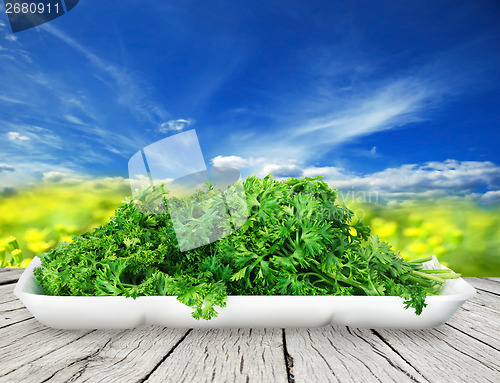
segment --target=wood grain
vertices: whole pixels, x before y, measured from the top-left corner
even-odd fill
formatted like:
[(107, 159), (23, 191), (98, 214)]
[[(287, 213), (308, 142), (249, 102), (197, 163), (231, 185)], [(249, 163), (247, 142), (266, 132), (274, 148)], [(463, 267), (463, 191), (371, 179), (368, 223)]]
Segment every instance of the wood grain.
[[(29, 363), (24, 364), (7, 374), (8, 381), (27, 381), (36, 374), (38, 382), (48, 382), (97, 381), (122, 383), (143, 381), (171, 349), (181, 340), (188, 330), (178, 330), (168, 329), (161, 327), (145, 326), (134, 330), (98, 331), (92, 331), (83, 334), (77, 331), (65, 331), (66, 340), (62, 346), (55, 349), (50, 348), (50, 353), (43, 354)], [(45, 338), (48, 334), (41, 332), (37, 336)], [(57, 337), (58, 333), (50, 334)], [(26, 348), (23, 352), (30, 352)]]
[(293, 360), (293, 375), (296, 382), (422, 382), (428, 381), (411, 365), (395, 352), (384, 342), (368, 330), (350, 329), (345, 327), (329, 326), (324, 328), (287, 330), (286, 335), (287, 350)]
[(12, 283), (16, 283), (19, 278), (24, 271), (26, 269), (20, 269), (14, 268), (10, 269), (2, 268), (4, 269), (0, 269), (0, 286), (3, 285)]
[(13, 300), (17, 300), (17, 298), (14, 294), (13, 292), (14, 290), (15, 284), (11, 283), (13, 284), (0, 285), (0, 305)]
[(282, 330), (278, 329), (218, 329), (216, 330), (193, 330), (165, 361), (161, 364), (147, 380), (147, 382), (270, 382), (288, 382), (284, 356)]
[(26, 320), (5, 328), (0, 329), (0, 349), (1, 353), (0, 372), (0, 382), (7, 382), (24, 381), (22, 380), (15, 380), (8, 376), (26, 364), (36, 364), (36, 361), (45, 356), (51, 356), (56, 351), (87, 334), (90, 331), (67, 331), (52, 329), (42, 325), (34, 320)]
[(481, 342), (472, 338), (466, 334), (457, 331), (449, 326), (442, 326), (436, 329), (408, 331), (378, 330), (373, 332), (377, 335), (400, 354), (405, 360), (421, 373), (424, 378), (431, 382), (497, 382), (500, 372), (500, 352)]
[(472, 285), (477, 289), (479, 289), (495, 294), (500, 295), (500, 279), (479, 278), (467, 277), (466, 276), (465, 280)]
[[(446, 325), (451, 327), (487, 344), (497, 351), (500, 351), (500, 327), (499, 325), (500, 311), (478, 305), (472, 299), (470, 302), (466, 302), (458, 312), (448, 321)], [(496, 305), (500, 299), (494, 298), (490, 298)]]

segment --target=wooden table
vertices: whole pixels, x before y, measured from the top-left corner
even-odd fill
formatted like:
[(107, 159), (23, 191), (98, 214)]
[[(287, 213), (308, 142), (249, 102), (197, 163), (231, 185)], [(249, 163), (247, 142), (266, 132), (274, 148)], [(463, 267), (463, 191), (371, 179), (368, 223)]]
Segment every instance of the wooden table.
[(447, 324), (431, 330), (371, 330), (331, 326), (311, 329), (234, 329), (212, 330), (172, 329), (156, 326), (145, 326), (131, 330), (94, 330), (68, 331), (49, 328), (37, 322), (13, 294), (13, 288), (22, 270), (0, 269), (0, 382), (172, 382), (362, 382), (500, 382), (500, 278), (466, 278), (476, 288), (479, 294), (464, 305)]

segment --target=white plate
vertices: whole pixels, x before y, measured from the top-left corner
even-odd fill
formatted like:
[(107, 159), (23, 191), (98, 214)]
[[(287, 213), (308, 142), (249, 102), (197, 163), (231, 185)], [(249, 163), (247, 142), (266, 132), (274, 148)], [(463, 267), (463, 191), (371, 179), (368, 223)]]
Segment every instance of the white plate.
[[(435, 327), (445, 323), (460, 307), (465, 301), (475, 295), (476, 290), (461, 278), (447, 281), (442, 288), (440, 295), (426, 297), (427, 305), (420, 316), (416, 316), (413, 309), (404, 309), (402, 298), (391, 296), (228, 296), (226, 308), (216, 308), (219, 313), (218, 317), (208, 320), (195, 320), (191, 315), (192, 309), (177, 301), (176, 296), (148, 296), (135, 299), (118, 296), (93, 297), (83, 296), (50, 296), (44, 295), (33, 274), (33, 268), (41, 266), (40, 258), (35, 257), (18, 281), (14, 293), (23, 303), (39, 322), (51, 327), (63, 329), (117, 329), (132, 328), (144, 324), (161, 325), (174, 328), (276, 328), (319, 327), (333, 324), (361, 328), (395, 328), (418, 329)], [(445, 268), (431, 261), (425, 264), (426, 268)]]

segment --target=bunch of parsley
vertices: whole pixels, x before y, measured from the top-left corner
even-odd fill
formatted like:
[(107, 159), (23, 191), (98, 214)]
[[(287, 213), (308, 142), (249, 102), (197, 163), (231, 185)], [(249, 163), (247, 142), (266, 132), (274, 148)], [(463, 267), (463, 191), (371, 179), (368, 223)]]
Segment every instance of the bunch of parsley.
[[(370, 234), (370, 228), (359, 221), (353, 222), (353, 212), (344, 206), (336, 204), (337, 191), (332, 189), (319, 177), (276, 181), (269, 175), (262, 179), (255, 176), (248, 177), (242, 181), (247, 199), (248, 218), (240, 229), (221, 239), (185, 252), (180, 251), (178, 241), (194, 231), (187, 223), (184, 231), (176, 234), (168, 209), (157, 208), (156, 214), (147, 214), (138, 209), (137, 205), (162, 200), (180, 206), (189, 207), (206, 195), (217, 197), (216, 191), (210, 183), (206, 190), (185, 199), (168, 198), (162, 184), (145, 190), (142, 199), (127, 200), (119, 205), (110, 221), (92, 231), (73, 237), (72, 243), (62, 243), (52, 250), (41, 255), (42, 268), (35, 269), (35, 275), (45, 294), (60, 296), (106, 296), (121, 295), (134, 298), (146, 295), (175, 295), (179, 301), (193, 308), (193, 318), (208, 319), (217, 316), (216, 307), (225, 307), (227, 295), (392, 295), (404, 297), (405, 308), (412, 307), (418, 315), (423, 311), (426, 295), (436, 294), (445, 279), (460, 276), (452, 272), (422, 270), (422, 262), (428, 258), (406, 263), (387, 243)], [(202, 226), (207, 231), (206, 236), (213, 235), (220, 238), (226, 228), (217, 228), (217, 220), (210, 221), (214, 211), (209, 209), (200, 212), (184, 209), (194, 215), (188, 223), (197, 222), (207, 216)], [(213, 198), (211, 203), (224, 205), (224, 200)]]

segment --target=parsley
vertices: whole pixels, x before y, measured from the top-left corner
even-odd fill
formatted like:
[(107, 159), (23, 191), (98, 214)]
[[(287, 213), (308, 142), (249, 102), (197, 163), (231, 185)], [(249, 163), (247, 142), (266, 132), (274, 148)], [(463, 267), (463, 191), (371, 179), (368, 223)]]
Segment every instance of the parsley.
[[(253, 175), (242, 181), (247, 197), (248, 218), (240, 229), (217, 241), (185, 252), (179, 250), (178, 240), (183, 241), (199, 227), (204, 229), (197, 232), (202, 244), (212, 235), (222, 236), (228, 227), (218, 227), (214, 209), (186, 209), (195, 219), (186, 218), (185, 231), (176, 234), (169, 213), (153, 203), (152, 207), (162, 214), (148, 215), (137, 209), (137, 205), (160, 200), (167, 201), (163, 185), (152, 187), (145, 191), (142, 199), (132, 200), (128, 199), (119, 205), (110, 221), (92, 231), (73, 237), (72, 243), (62, 243), (52, 250), (41, 255), (42, 268), (35, 269), (35, 275), (45, 294), (63, 296), (100, 296), (121, 295), (134, 298), (146, 295), (174, 295), (181, 302), (193, 308), (193, 317), (207, 319), (217, 316), (216, 307), (225, 307), (227, 295), (393, 295), (403, 297), (405, 308), (412, 307), (418, 316), (426, 306), (425, 299), (427, 295), (437, 293), (446, 278), (459, 278), (460, 274), (422, 271), (422, 262), (430, 258), (407, 262), (386, 243), (370, 233), (370, 228), (353, 219), (353, 212), (344, 206), (336, 204), (337, 191), (332, 189), (319, 177), (276, 181), (269, 175), (261, 179)], [(213, 204), (224, 204), (223, 198), (217, 199), (215, 190), (210, 183), (206, 190), (184, 199), (169, 198), (170, 206), (190, 206), (211, 196)], [(207, 220), (200, 227), (197, 222), (205, 216)]]

